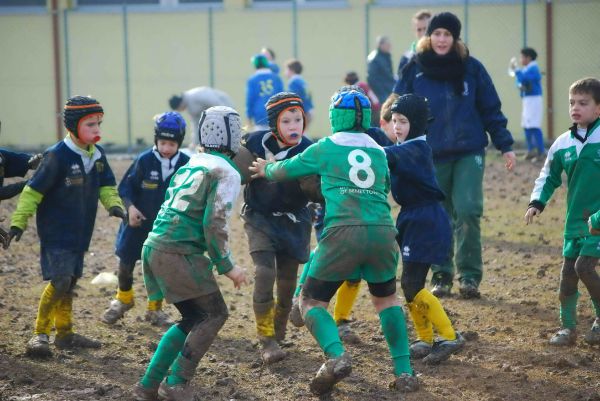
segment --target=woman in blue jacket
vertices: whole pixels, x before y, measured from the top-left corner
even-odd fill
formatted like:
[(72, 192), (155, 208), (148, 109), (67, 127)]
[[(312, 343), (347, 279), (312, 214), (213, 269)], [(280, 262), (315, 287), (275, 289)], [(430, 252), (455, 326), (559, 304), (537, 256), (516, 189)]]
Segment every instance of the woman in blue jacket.
[[(455, 258), (458, 274), (460, 295), (465, 299), (480, 297), (478, 288), (482, 278), (482, 266), (480, 220), (483, 210), (483, 184), (485, 149), (488, 144), (488, 133), (495, 147), (502, 152), (508, 170), (512, 170), (516, 158), (512, 150), (513, 137), (506, 127), (508, 121), (501, 111), (501, 103), (491, 79), (484, 67), (478, 60), (470, 56), (467, 47), (460, 39), (461, 22), (453, 13), (444, 12), (434, 16), (430, 22), (425, 36), (418, 42), (415, 55), (405, 67), (393, 91), (399, 94), (414, 93), (428, 98), (433, 119), (430, 125), (427, 140), (432, 149), (437, 179), (446, 196), (444, 206), (453, 220), (456, 253)], [(452, 255), (445, 264), (433, 266), (433, 294), (439, 297), (450, 295), (455, 270)]]

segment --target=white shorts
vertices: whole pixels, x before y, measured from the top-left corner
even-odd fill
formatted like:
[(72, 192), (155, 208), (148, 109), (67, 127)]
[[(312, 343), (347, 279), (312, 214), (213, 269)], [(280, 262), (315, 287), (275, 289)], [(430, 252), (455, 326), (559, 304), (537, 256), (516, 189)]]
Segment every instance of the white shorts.
[(537, 96), (526, 96), (522, 98), (522, 115), (521, 126), (526, 129), (531, 128), (542, 128), (543, 108), (543, 100), (541, 95)]

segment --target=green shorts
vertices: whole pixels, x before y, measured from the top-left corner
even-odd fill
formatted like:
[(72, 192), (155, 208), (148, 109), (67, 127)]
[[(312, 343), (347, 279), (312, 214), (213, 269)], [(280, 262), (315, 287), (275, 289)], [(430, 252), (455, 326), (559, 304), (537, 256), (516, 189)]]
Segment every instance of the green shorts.
[(568, 258), (575, 259), (579, 256), (587, 256), (600, 258), (600, 236), (589, 236), (565, 239), (564, 238), (563, 251), (563, 257)]
[(184, 254), (164, 252), (145, 245), (142, 250), (142, 264), (144, 281), (149, 301), (164, 299), (168, 302), (175, 303), (220, 291), (213, 273), (210, 259), (203, 254)]
[(365, 226), (338, 226), (325, 229), (315, 250), (308, 275), (313, 278), (325, 281), (356, 280), (363, 279), (370, 283), (382, 283), (395, 278), (396, 274), (399, 256), (399, 250), (395, 237), (398, 231), (392, 226)]

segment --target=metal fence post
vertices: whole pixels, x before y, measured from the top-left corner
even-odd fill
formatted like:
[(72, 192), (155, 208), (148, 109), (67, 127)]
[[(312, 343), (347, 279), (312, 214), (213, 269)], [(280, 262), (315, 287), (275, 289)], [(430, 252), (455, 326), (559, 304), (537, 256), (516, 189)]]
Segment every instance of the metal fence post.
[(132, 151), (131, 124), (131, 101), (130, 90), (129, 67), (128, 35), (128, 17), (127, 2), (125, 1), (122, 8), (123, 12), (123, 29), (124, 51), (124, 59), (126, 99), (126, 111), (128, 152), (131, 153)]
[(293, 54), (294, 58), (298, 59), (298, 38), (297, 29), (298, 29), (297, 25), (298, 15), (297, 4), (297, 0), (292, 0), (292, 42)]
[(370, 44), (370, 10), (371, 4), (369, 0), (365, 5), (365, 60), (367, 60), (369, 54)]
[(464, 0), (464, 34), (463, 39), (465, 43), (468, 43), (469, 35), (469, 0)]
[(523, 47), (527, 47), (527, 0), (522, 0), (522, 23), (523, 43)]
[(65, 55), (65, 61), (64, 59), (65, 67), (66, 94), (67, 99), (71, 97), (71, 87), (70, 64), (69, 41), (68, 18), (68, 13), (69, 11), (66, 7), (63, 11), (63, 28)]
[(214, 67), (214, 41), (213, 18), (213, 8), (209, 6), (208, 15), (208, 25), (209, 57), (209, 78), (210, 86), (214, 88), (215, 84)]

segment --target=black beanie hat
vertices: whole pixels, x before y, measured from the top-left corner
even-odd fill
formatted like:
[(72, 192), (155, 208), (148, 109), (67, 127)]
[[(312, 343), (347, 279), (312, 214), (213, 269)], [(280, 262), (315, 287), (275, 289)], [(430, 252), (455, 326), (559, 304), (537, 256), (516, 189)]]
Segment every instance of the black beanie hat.
[(77, 137), (79, 137), (78, 132), (78, 126), (80, 121), (85, 117), (94, 114), (103, 114), (103, 108), (96, 99), (85, 96), (74, 96), (68, 99), (64, 107), (63, 118), (64, 125), (67, 130)]
[(398, 113), (404, 115), (409, 120), (410, 126), (409, 134), (407, 136), (405, 140), (412, 139), (425, 134), (429, 117), (429, 109), (426, 97), (424, 97), (412, 94), (401, 95), (397, 100), (395, 100), (391, 108), (391, 113)]
[(433, 16), (428, 25), (426, 35), (430, 37), (433, 31), (439, 28), (443, 28), (449, 31), (452, 35), (455, 41), (460, 37), (461, 23), (457, 16), (452, 13), (448, 12), (443, 12)]
[(282, 142), (287, 143), (280, 134), (278, 128), (279, 117), (282, 113), (291, 108), (298, 108), (302, 114), (303, 118), (303, 132), (306, 127), (306, 119), (302, 99), (297, 94), (289, 92), (280, 92), (269, 99), (265, 106), (266, 106), (268, 120), (269, 126), (274, 136)]

